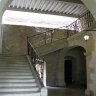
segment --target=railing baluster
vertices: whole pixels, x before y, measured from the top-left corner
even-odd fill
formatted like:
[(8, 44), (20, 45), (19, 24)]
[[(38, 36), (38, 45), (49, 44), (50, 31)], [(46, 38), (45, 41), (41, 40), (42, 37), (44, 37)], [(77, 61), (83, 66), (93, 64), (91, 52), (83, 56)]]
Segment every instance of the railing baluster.
[[(37, 70), (38, 76), (40, 76), (41, 80), (43, 80), (43, 74), (44, 66), (43, 68), (44, 64), (43, 66), (44, 61), (39, 57), (33, 48), (30, 41), (27, 39), (27, 43), (28, 47), (27, 45), (28, 54), (31, 59), (31, 61), (35, 70), (36, 72)], [(38, 70), (36, 68), (36, 67), (37, 61), (38, 63), (41, 67), (41, 73), (38, 73)]]
[(44, 37), (45, 41), (44, 39), (45, 42), (45, 46), (46, 44), (46, 40), (47, 42), (46, 37), (46, 31), (45, 33), (45, 39)]
[[(68, 26), (66, 26), (70, 29), (68, 30), (73, 30), (73, 29), (77, 31), (82, 31), (92, 26), (93, 22), (94, 21), (95, 21), (93, 17), (90, 12), (88, 12), (80, 18), (78, 19), (74, 22)], [(79, 20), (81, 20), (81, 26), (80, 28)], [(75, 33), (75, 32), (74, 31), (74, 33)]]
[[(75, 34), (77, 34), (77, 32), (79, 32), (88, 29), (86, 28), (90, 28), (94, 23), (95, 25), (95, 21), (91, 13), (89, 12), (88, 12), (81, 17), (71, 24), (67, 26), (66, 27), (64, 30), (66, 32), (67, 38)], [(56, 30), (53, 32), (54, 29), (50, 30), (49, 30), (43, 33), (38, 34), (31, 37), (29, 37), (33, 39), (30, 39), (33, 45), (33, 46), (38, 47), (45, 44), (50, 43), (52, 43), (54, 41), (64, 38), (64, 37), (61, 31), (58, 32), (58, 30)]]
[(53, 36), (52, 32), (51, 30), (51, 43), (52, 43), (52, 39), (53, 37), (52, 34)]

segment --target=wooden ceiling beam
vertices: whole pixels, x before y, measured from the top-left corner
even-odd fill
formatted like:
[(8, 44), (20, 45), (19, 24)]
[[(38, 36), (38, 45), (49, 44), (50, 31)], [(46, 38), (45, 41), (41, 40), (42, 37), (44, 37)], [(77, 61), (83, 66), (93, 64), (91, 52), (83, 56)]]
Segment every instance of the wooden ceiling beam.
[(56, 15), (61, 16), (65, 16), (70, 17), (79, 18), (79, 16), (71, 14), (64, 13), (52, 12), (46, 11), (34, 10), (31, 9), (31, 10), (23, 8), (19, 8), (15, 7), (14, 8), (12, 7), (11, 9), (11, 5), (7, 10), (19, 11), (26, 12), (31, 12), (44, 14)]
[[(49, 1), (63, 1), (73, 3), (82, 4), (84, 3), (80, 0), (48, 0)], [(46, 0), (46, 1), (47, 1), (47, 0)]]

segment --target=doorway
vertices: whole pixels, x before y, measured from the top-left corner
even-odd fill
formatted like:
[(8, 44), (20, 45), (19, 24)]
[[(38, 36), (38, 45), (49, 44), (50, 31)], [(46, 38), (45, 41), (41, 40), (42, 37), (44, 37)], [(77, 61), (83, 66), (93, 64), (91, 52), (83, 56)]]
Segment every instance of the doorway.
[(64, 58), (64, 80), (66, 81), (64, 81), (67, 86), (65, 87), (78, 88), (82, 88), (86, 89), (87, 87), (87, 77), (86, 73), (87, 75), (86, 70), (86, 55), (85, 57), (84, 52), (86, 52), (86, 51), (83, 47), (77, 46), (78, 47), (73, 47), (69, 49), (66, 53), (66, 56)]
[(65, 70), (64, 69), (64, 74), (65, 76), (64, 75), (65, 79), (65, 83), (67, 84), (71, 84), (72, 82), (72, 60), (65, 60), (64, 68)]

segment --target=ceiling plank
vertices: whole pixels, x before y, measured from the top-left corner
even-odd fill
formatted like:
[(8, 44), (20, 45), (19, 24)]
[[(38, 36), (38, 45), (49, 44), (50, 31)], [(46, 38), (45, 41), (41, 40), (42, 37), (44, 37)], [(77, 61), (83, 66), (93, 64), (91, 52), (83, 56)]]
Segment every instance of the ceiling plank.
[(59, 13), (55, 12), (44, 11), (42, 10), (43, 11), (37, 10), (31, 10), (33, 9), (29, 10), (24, 8), (18, 8), (14, 7), (14, 8), (10, 6), (10, 8), (9, 6), (7, 10), (22, 11), (23, 12), (31, 12), (44, 14), (56, 15), (61, 16), (65, 16), (78, 18), (80, 17), (72, 14)]
[(46, 3), (42, 6), (41, 11), (45, 10), (46, 6), (48, 5), (49, 1), (46, 1), (48, 2), (44, 2)]
[(84, 3), (80, 0), (45, 0), (48, 1), (63, 1), (73, 3), (82, 4)]
[(49, 9), (48, 11), (52, 11), (57, 5), (58, 3), (57, 2), (53, 2), (53, 4)]
[(63, 2), (62, 5), (58, 8), (56, 12), (58, 12), (63, 8), (64, 4)]

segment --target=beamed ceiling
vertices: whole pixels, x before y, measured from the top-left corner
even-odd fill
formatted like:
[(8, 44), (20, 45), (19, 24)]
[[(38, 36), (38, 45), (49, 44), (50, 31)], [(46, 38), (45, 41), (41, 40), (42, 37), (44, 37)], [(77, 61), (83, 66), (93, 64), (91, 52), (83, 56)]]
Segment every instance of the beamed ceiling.
[(19, 11), (32, 12), (41, 13), (48, 14), (61, 15), (65, 16), (78, 17), (82, 16), (88, 9), (87, 9), (83, 3), (79, 0), (13, 0), (11, 4), (10, 4), (8, 9), (13, 10)]

